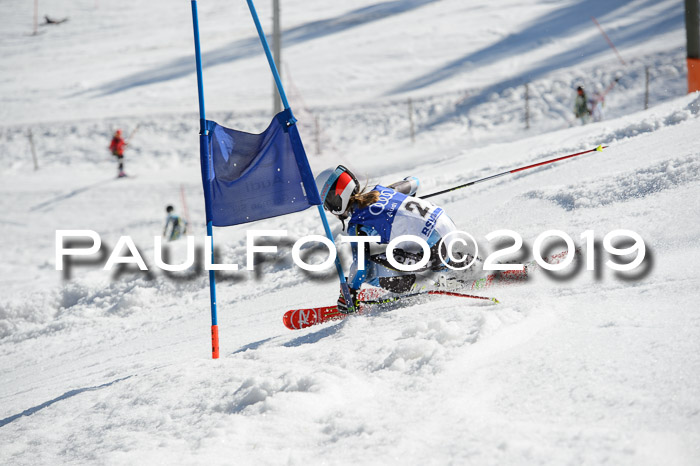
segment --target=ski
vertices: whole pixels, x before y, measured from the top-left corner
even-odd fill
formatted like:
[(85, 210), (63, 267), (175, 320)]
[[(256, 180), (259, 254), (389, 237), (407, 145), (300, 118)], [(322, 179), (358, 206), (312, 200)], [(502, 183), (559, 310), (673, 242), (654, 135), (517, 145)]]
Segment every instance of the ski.
[[(470, 290), (468, 291), (482, 290), (497, 285), (508, 285), (525, 282), (530, 278), (531, 274), (540, 268), (539, 264), (535, 260), (531, 260), (523, 265), (523, 270), (511, 270), (499, 271), (495, 273), (490, 273), (480, 278), (465, 281), (457, 290)], [(549, 255), (544, 261), (550, 264), (557, 264), (566, 259), (569, 251), (563, 251)], [(575, 248), (574, 253), (576, 257), (580, 257), (582, 253), (580, 248)]]
[[(375, 289), (364, 289), (360, 291), (360, 306), (358, 311), (353, 314), (360, 314), (373, 305), (386, 304), (418, 296), (429, 295), (438, 295), (459, 297), (490, 301), (495, 303), (499, 302), (496, 298), (467, 294), (463, 291), (480, 291), (496, 285), (507, 285), (526, 282), (533, 271), (537, 270), (540, 266), (533, 260), (524, 264), (523, 270), (500, 271), (496, 273), (490, 273), (480, 278), (463, 281), (458, 281), (456, 288), (452, 288), (432, 290), (424, 290), (403, 295), (384, 297), (378, 295)], [(296, 330), (331, 321), (343, 319), (349, 315), (339, 311), (335, 305), (319, 307), (290, 310), (283, 315), (283, 322), (286, 327), (292, 330)], [(549, 256), (546, 261), (551, 264), (559, 263), (568, 255), (568, 251), (562, 251)], [(439, 283), (433, 283), (427, 286), (446, 286)], [(582, 252), (577, 248), (574, 253), (579, 256)]]
[(306, 328), (315, 325), (334, 320), (339, 320), (344, 318), (349, 314), (344, 314), (339, 311), (336, 305), (322, 307), (291, 310), (286, 312), (283, 317), (283, 324), (289, 329), (294, 330)]
[(472, 291), (485, 289), (498, 284), (504, 285), (527, 281), (528, 277), (528, 265), (525, 265), (523, 270), (504, 271), (500, 271), (497, 273), (490, 273), (480, 278), (477, 278), (463, 283), (458, 289), (461, 290), (468, 290)]
[(288, 310), (283, 317), (283, 322), (286, 327), (292, 330), (296, 330), (331, 321), (343, 319), (350, 315), (362, 314), (367, 308), (375, 305), (392, 303), (397, 301), (419, 296), (432, 295), (437, 295), (466, 298), (487, 301), (495, 303), (500, 303), (496, 298), (466, 294), (452, 291), (434, 290), (429, 290), (403, 295), (372, 299), (367, 299), (369, 296), (363, 296), (359, 303), (359, 310), (351, 314), (347, 314), (339, 311), (336, 305), (312, 308)]

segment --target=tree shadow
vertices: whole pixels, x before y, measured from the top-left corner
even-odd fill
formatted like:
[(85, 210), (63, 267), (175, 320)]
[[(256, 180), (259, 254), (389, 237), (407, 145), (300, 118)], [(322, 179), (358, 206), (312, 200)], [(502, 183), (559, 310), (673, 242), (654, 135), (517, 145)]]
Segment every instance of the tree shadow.
[(117, 178), (110, 178), (110, 179), (99, 181), (95, 183), (75, 189), (67, 193), (57, 196), (53, 198), (30, 207), (29, 211), (35, 211), (47, 207), (51, 205), (71, 198), (79, 194), (104, 185), (106, 183), (114, 180)]
[[(512, 34), (498, 42), (459, 58), (439, 68), (399, 85), (387, 92), (388, 96), (414, 91), (440, 82), (472, 69), (481, 67), (540, 48), (548, 46), (551, 41), (561, 40), (587, 28), (595, 28), (590, 18), (606, 16), (609, 21), (624, 14), (624, 7), (635, 0), (623, 2), (610, 2), (606, 0), (586, 0), (555, 11), (536, 19), (522, 31)], [(420, 125), (419, 130), (430, 129), (464, 114), (473, 107), (486, 102), (493, 93), (499, 93), (506, 89), (523, 85), (558, 69), (574, 66), (585, 59), (610, 53), (609, 47), (600, 34), (595, 34), (575, 48), (563, 51), (543, 59), (530, 69), (524, 69), (521, 73), (476, 90), (451, 109)], [(633, 45), (653, 34), (658, 34), (673, 30), (683, 25), (684, 10), (679, 4), (679, 8), (669, 10), (643, 22), (627, 25), (615, 30), (611, 35), (617, 46)], [(636, 7), (641, 9), (655, 4), (655, 0), (646, 0)]]
[[(484, 66), (546, 46), (553, 40), (562, 40), (583, 30), (595, 27), (591, 20), (591, 16), (613, 20), (617, 12), (636, 0), (628, 0), (624, 2), (611, 2), (607, 0), (583, 0), (566, 7), (558, 9), (533, 20), (530, 24), (520, 31), (512, 34), (495, 43), (457, 59), (442, 67), (401, 85), (389, 93), (394, 94), (416, 90), (441, 81), (461, 72), (476, 67)], [(613, 35), (614, 42), (619, 45), (633, 44), (642, 38), (649, 37), (649, 31), (666, 31), (677, 27), (683, 23), (683, 8), (678, 8), (643, 23), (630, 25), (617, 29)], [(536, 69), (536, 74), (574, 64), (588, 57), (608, 50), (608, 45), (600, 35), (596, 34), (583, 46), (578, 46), (572, 50), (553, 56)], [(642, 9), (655, 4), (657, 0), (646, 0), (635, 8)], [(522, 76), (519, 81), (525, 82)]]
[[(282, 38), (285, 48), (312, 40), (340, 33), (356, 27), (410, 11), (435, 2), (435, 0), (394, 0), (356, 9), (340, 16), (306, 23), (283, 31)], [(196, 73), (191, 54), (185, 57), (173, 60), (166, 64), (161, 64), (146, 71), (138, 72), (109, 82), (98, 88), (98, 96), (115, 94), (128, 89), (172, 80)], [(224, 46), (202, 54), (202, 68), (211, 67), (263, 54), (258, 36), (234, 41)], [(89, 90), (73, 94), (78, 95), (95, 91)]]

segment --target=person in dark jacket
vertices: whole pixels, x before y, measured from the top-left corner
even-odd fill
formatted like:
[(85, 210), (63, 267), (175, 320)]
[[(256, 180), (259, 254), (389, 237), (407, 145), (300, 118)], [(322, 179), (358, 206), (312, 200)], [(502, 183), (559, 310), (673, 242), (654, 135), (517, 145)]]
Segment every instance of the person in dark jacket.
[(575, 100), (574, 109), (574, 113), (576, 117), (581, 120), (582, 124), (586, 124), (589, 120), (590, 116), (590, 110), (588, 106), (588, 100), (586, 96), (585, 92), (582, 86), (577, 86), (577, 95)]

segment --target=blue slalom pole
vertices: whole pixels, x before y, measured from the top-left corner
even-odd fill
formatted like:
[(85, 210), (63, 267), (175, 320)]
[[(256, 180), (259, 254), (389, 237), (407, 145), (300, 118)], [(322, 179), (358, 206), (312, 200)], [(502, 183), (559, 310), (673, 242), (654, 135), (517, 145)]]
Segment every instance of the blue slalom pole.
[[(265, 36), (255, 8), (252, 0), (247, 0), (247, 2), (261, 42), (277, 87), (281, 99), (286, 110), (290, 110), (290, 106), (285, 93), (278, 70), (275, 63), (268, 43)], [(297, 120), (292, 116), (292, 121), (289, 123), (292, 124)]]
[[(193, 23), (198, 90), (200, 125), (200, 158), (205, 201), (205, 206), (207, 226), (207, 236), (212, 237), (211, 250), (213, 258), (213, 230), (211, 210), (211, 203), (209, 187), (209, 152), (205, 113), (201, 55), (197, 8), (197, 4), (196, 0), (192, 0), (191, 3)], [(211, 314), (212, 359), (219, 359), (218, 322), (216, 300), (216, 286), (215, 271), (210, 269), (209, 274)]]
[[(293, 115), (282, 84), (280, 76), (260, 22), (254, 5), (253, 0), (247, 0), (248, 5), (272, 73), (281, 99), (283, 103), (285, 110), (288, 110), (291, 116), (287, 123), (292, 126), (297, 120)], [(354, 304), (344, 274), (339, 258), (336, 257), (335, 264), (340, 280), (341, 291), (350, 310), (354, 309)], [(318, 209), (324, 228), (327, 237), (333, 242), (334, 241), (323, 206), (319, 204)], [(312, 189), (317, 189), (314, 185)]]
[[(349, 287), (346, 281), (342, 267), (339, 259), (336, 255), (335, 263), (336, 269), (339, 277), (341, 290), (349, 309), (350, 310), (354, 309), (355, 305), (352, 298)], [(327, 237), (334, 243), (334, 239), (322, 204), (317, 206), (324, 228)]]

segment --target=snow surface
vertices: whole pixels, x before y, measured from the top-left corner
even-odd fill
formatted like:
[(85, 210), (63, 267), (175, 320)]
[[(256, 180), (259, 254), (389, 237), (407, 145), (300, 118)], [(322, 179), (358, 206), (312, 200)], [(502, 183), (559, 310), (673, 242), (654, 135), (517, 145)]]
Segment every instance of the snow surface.
[[(217, 286), (222, 358), (210, 360), (208, 278), (201, 272), (188, 279), (128, 272), (116, 277), (92, 263), (74, 267), (68, 280), (55, 267), (55, 230), (92, 228), (110, 248), (123, 235), (131, 235), (151, 266), (154, 236), (161, 233), (167, 203), (189, 212), (192, 233), (202, 239), (204, 212), (198, 163), (197, 102), (189, 2), (116, 2), (54, 0), (40, 3), (40, 15), (70, 19), (60, 26), (43, 26), (32, 36), (32, 2), (1, 1), (4, 24), (0, 37), (0, 173), (2, 254), (0, 264), (0, 464), (635, 464), (697, 464), (700, 457), (700, 329), (697, 299), (700, 282), (700, 164), (698, 143), (700, 95), (686, 95), (684, 8), (679, 1), (488, 1), (426, 0), (333, 2), (288, 0), (282, 2), (284, 79), (314, 171), (343, 162), (369, 183), (394, 181), (410, 174), (421, 178), (423, 194), (509, 169), (605, 144), (609, 149), (435, 197), (459, 226), (481, 240), (494, 229), (517, 230), (529, 247), (544, 230), (562, 229), (582, 245), (580, 234), (593, 229), (598, 240), (614, 229), (636, 230), (646, 242), (648, 257), (637, 273), (619, 275), (605, 267), (602, 253), (593, 272), (572, 265), (563, 279), (538, 273), (526, 285), (496, 286), (481, 293), (498, 297), (502, 304), (487, 307), (450, 298), (433, 299), (292, 333), (281, 324), (283, 310), (333, 303), (339, 290), (331, 273), (311, 278), (292, 264), (288, 245), (266, 258), (257, 273), (226, 273)], [(244, 2), (200, 2), (208, 117), (228, 126), (258, 132), (268, 125), (272, 82)], [(244, 264), (246, 229), (288, 229), (291, 238), (323, 232), (314, 208), (304, 212), (216, 231), (215, 240), (224, 262)], [(617, 75), (621, 82), (607, 95), (605, 122), (581, 126), (572, 121), (573, 87), (607, 85)], [(115, 127), (130, 132), (139, 126), (125, 157), (130, 178), (115, 180), (116, 167), (105, 149)], [(589, 17), (599, 20), (627, 63), (620, 63)], [(650, 75), (650, 109), (644, 110), (645, 67)], [(263, 24), (270, 24), (270, 2), (258, 2)], [(407, 99), (414, 108), (415, 142), (411, 142)], [(525, 83), (530, 95), (530, 129), (525, 128)], [(30, 128), (40, 168), (34, 171), (28, 134)], [(184, 255), (184, 240), (173, 251), (174, 260)]]

